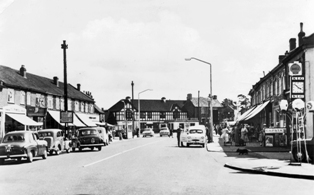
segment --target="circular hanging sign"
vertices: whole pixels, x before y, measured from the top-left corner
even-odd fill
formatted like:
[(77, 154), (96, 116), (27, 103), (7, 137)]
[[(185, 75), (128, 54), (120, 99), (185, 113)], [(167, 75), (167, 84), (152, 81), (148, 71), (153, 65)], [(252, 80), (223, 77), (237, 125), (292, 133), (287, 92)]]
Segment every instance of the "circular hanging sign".
[(292, 108), (296, 110), (300, 110), (305, 108), (305, 102), (303, 100), (299, 99), (295, 99), (292, 103)]

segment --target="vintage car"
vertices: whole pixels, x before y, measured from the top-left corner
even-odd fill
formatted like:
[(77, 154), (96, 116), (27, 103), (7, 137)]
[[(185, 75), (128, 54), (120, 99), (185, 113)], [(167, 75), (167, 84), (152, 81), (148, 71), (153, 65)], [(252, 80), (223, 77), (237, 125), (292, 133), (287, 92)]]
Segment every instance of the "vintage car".
[(206, 140), (206, 129), (204, 125), (199, 125), (195, 126), (191, 126), (185, 131), (181, 133), (180, 138), (181, 146), (187, 145), (185, 146), (189, 147), (191, 145), (200, 145), (203, 147), (205, 146)]
[(93, 151), (95, 147), (98, 148), (99, 151), (101, 151), (103, 145), (104, 147), (104, 141), (99, 133), (97, 127), (85, 127), (87, 128), (82, 128), (78, 130), (77, 137), (73, 139), (72, 140), (72, 151), (76, 151), (75, 150), (77, 147), (81, 152), (83, 148), (89, 148)]
[(143, 132), (142, 131), (143, 137), (147, 137), (148, 136), (153, 137), (154, 135), (154, 131), (150, 128), (145, 128)]
[(59, 155), (61, 152), (65, 151), (68, 153), (70, 152), (71, 148), (71, 141), (64, 138), (62, 134), (62, 130), (60, 129), (41, 129), (43, 130), (39, 130), (38, 133), (40, 139), (43, 140), (47, 141), (48, 146), (47, 149), (47, 150), (51, 156), (53, 154)]
[(103, 127), (96, 127), (96, 128), (98, 131), (100, 135), (104, 142), (105, 147), (106, 146), (109, 145), (109, 134), (107, 130)]
[(47, 142), (44, 140), (39, 140), (39, 139), (38, 135), (34, 132), (30, 131), (13, 131), (15, 132), (10, 132), (5, 135), (0, 145), (0, 164), (4, 163), (5, 159), (16, 159), (20, 161), (24, 158), (26, 158), (28, 162), (32, 162), (34, 157), (41, 157), (44, 159), (48, 158), (47, 157)]
[[(295, 140), (291, 142), (292, 149), (292, 153), (293, 157), (296, 162), (307, 162), (306, 153), (305, 147), (310, 158), (309, 161), (313, 161), (314, 157), (314, 137), (311, 139), (299, 140), (299, 146), (301, 146), (298, 151), (297, 142), (296, 140)], [(306, 145), (303, 143), (306, 142)]]
[(163, 135), (169, 136), (170, 134), (170, 129), (169, 131), (168, 127), (161, 127), (159, 134), (160, 134), (160, 137), (165, 136)]

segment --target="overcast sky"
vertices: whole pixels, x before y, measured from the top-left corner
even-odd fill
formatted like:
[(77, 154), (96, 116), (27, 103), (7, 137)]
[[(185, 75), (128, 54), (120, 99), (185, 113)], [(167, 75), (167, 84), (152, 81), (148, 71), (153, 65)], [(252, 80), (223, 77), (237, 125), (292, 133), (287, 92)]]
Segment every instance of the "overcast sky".
[(192, 93), (193, 97), (197, 97), (200, 90), (200, 96), (207, 97), (210, 91), (210, 66), (197, 60), (185, 61), (184, 58), (195, 57), (208, 62), (212, 64), (213, 86), (213, 94), (217, 95), (220, 102), (225, 98), (236, 100), (238, 94), (247, 94), (252, 87), (263, 75), (263, 71), (268, 72), (278, 64), (278, 56), (284, 54), (289, 48), (289, 38), (296, 38), (300, 30), (300, 22), (304, 23), (304, 31), (307, 36), (314, 33), (314, 1), (309, 0), (158, 0), (17, 0), (0, 0), (0, 64), (16, 69), (24, 65), (28, 72), (50, 78), (57, 76), (63, 83), (63, 52), (60, 46), (65, 39), (68, 45), (67, 55), (68, 75), (68, 83), (75, 86), (80, 82), (82, 90), (91, 92), (98, 106), (107, 109), (120, 100), (128, 96), (132, 97), (131, 82), (134, 81), (134, 98), (138, 99), (138, 93), (147, 89), (154, 89), (140, 94), (140, 99), (161, 99), (182, 100), (186, 99), (188, 93)]

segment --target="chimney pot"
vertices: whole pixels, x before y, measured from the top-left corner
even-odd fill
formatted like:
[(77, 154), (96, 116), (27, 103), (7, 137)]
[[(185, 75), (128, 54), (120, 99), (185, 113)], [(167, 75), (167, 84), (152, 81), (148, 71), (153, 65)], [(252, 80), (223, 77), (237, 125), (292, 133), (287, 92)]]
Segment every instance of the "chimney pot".
[(53, 79), (53, 84), (55, 84), (58, 88), (59, 86), (59, 80), (57, 76), (54, 76)]
[(290, 51), (294, 50), (296, 47), (296, 39), (295, 38), (291, 38), (289, 41), (290, 45)]
[(78, 83), (77, 86), (77, 90), (80, 91), (81, 89), (81, 84)]
[(303, 24), (301, 21), (300, 26), (300, 32), (298, 34), (298, 40), (299, 48), (302, 44), (303, 46), (303, 37), (305, 37), (305, 33), (303, 31)]
[(190, 93), (188, 94), (187, 95), (187, 100), (192, 100), (192, 94)]
[(163, 98), (162, 96), (161, 101), (165, 103), (166, 102), (166, 98), (164, 96)]
[(24, 65), (21, 65), (20, 71), (20, 75), (24, 77), (24, 78), (28, 78), (26, 76), (26, 69)]

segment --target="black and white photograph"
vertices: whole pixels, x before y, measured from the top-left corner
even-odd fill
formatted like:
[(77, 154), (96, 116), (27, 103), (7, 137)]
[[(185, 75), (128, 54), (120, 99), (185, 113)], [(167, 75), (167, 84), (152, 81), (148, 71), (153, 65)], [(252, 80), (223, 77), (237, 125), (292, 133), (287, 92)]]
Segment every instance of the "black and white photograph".
[(314, 165), (314, 0), (308, 0), (52, 0), (0, 0), (0, 195), (192, 195), (255, 195), (274, 194), (279, 195), (313, 195)]

